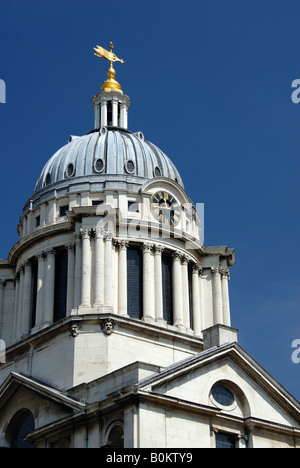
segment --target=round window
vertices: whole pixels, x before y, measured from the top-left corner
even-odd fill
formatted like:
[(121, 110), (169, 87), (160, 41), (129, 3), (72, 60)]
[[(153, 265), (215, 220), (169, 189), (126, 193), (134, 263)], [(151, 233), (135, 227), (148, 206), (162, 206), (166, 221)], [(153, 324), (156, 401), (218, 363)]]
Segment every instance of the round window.
[(131, 174), (134, 173), (135, 169), (134, 161), (130, 160), (126, 162), (125, 167), (127, 172)]
[(104, 170), (104, 164), (103, 159), (100, 158), (95, 161), (94, 168), (95, 172), (100, 173)]
[(66, 171), (66, 176), (69, 178), (74, 176), (75, 174), (75, 165), (73, 163), (69, 163), (71, 164), (68, 164)]
[(217, 385), (213, 387), (212, 391), (212, 395), (215, 401), (219, 404), (225, 407), (229, 407), (232, 406), (235, 400), (234, 396), (230, 390), (229, 390), (225, 387), (221, 385)]

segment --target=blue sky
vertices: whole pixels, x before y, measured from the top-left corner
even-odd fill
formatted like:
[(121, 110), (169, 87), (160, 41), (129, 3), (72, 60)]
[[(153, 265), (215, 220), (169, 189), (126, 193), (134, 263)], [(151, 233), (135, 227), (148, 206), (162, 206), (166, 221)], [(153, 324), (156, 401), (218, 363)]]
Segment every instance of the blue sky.
[(93, 128), (92, 96), (98, 92), (106, 76), (107, 62), (92, 55), (96, 43), (107, 47), (111, 40), (115, 45), (115, 53), (127, 63), (116, 63), (117, 78), (126, 94), (130, 95), (129, 130), (143, 132), (146, 138), (161, 148), (174, 162), (181, 174), (188, 194), (195, 203), (205, 203), (205, 245), (225, 245), (236, 249), (236, 265), (231, 270), (230, 290), (232, 325), (239, 329), (239, 343), (296, 398), (300, 400), (300, 365), (291, 361), (293, 339), (300, 339), (299, 197), (300, 105), (291, 101), (293, 79), (300, 79), (300, 1), (290, 0), (116, 0), (112, 2), (93, 0), (26, 0), (2, 0), (0, 8), (0, 78), (6, 81), (6, 104), (0, 104), (0, 146), (1, 168), (0, 174), (2, 226), (0, 234), (0, 257), (6, 258), (17, 239), (16, 227), (25, 202), (31, 195), (40, 172), (51, 155), (68, 141), (69, 135), (83, 135)]

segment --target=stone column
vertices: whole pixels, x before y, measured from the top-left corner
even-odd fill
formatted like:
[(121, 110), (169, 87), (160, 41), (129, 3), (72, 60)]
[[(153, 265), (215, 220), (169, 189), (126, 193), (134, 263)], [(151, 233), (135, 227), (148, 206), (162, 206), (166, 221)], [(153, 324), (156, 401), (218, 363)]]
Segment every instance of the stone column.
[(105, 306), (111, 307), (113, 306), (112, 289), (112, 280), (113, 282), (112, 273), (112, 243), (113, 235), (109, 232), (105, 232), (104, 238), (105, 240), (105, 254), (104, 277), (104, 300)]
[(190, 328), (190, 313), (189, 292), (189, 288), (188, 267), (188, 260), (186, 256), (182, 256), (182, 296), (183, 318), (183, 323), (184, 327), (189, 328)]
[(104, 244), (103, 235), (104, 233), (102, 228), (96, 228), (95, 231), (95, 303), (95, 307), (99, 306), (103, 306), (104, 302)]
[(192, 269), (192, 293), (193, 315), (193, 326), (195, 335), (200, 336), (203, 328), (202, 324), (201, 309), (199, 281), (199, 267), (197, 264), (193, 264)]
[(118, 241), (119, 249), (119, 305), (119, 315), (128, 315), (127, 312), (127, 250), (129, 242), (124, 240)]
[(118, 127), (118, 100), (115, 98), (113, 98), (112, 101), (112, 126)]
[(213, 289), (213, 304), (214, 320), (214, 324), (222, 324), (223, 322), (222, 298), (221, 277), (220, 273), (220, 269), (217, 267), (213, 267), (215, 268), (211, 268), (212, 275), (213, 277), (212, 281)]
[(17, 336), (17, 331), (18, 313), (19, 293), (20, 280), (18, 272), (15, 277), (15, 282), (14, 302), (13, 319), (13, 332), (12, 337), (13, 343), (16, 338)]
[(75, 259), (74, 246), (74, 242), (70, 242), (64, 246), (66, 247), (68, 254), (68, 262), (67, 285), (67, 297), (66, 314), (67, 316), (71, 315), (71, 312), (74, 306), (74, 292), (75, 270)]
[(163, 302), (162, 279), (162, 255), (163, 249), (161, 245), (154, 245), (154, 274), (155, 282), (154, 280), (155, 288), (155, 304), (156, 320), (160, 321), (164, 320), (163, 315)]
[(24, 299), (24, 267), (25, 266), (21, 265), (19, 270), (20, 274), (19, 294), (18, 301), (17, 325), (17, 336), (18, 340), (21, 336), (22, 332), (22, 322)]
[(90, 239), (91, 229), (84, 229), (81, 231), (82, 235), (82, 281), (81, 298), (81, 302), (80, 307), (87, 308), (91, 307), (91, 248)]
[(94, 128), (96, 129), (100, 127), (100, 104), (95, 104), (94, 107), (95, 118), (94, 121)]
[(36, 257), (38, 261), (38, 271), (37, 290), (36, 311), (36, 326), (38, 327), (43, 323), (43, 319), (44, 297), (44, 253), (39, 253)]
[(81, 302), (81, 284), (82, 278), (82, 254), (81, 233), (77, 233), (75, 236), (75, 263), (74, 294), (74, 307), (79, 307)]
[(48, 324), (53, 323), (54, 310), (55, 280), (55, 250), (51, 249), (45, 252), (45, 270), (44, 274), (45, 278), (44, 297), (44, 306), (43, 323)]
[(4, 297), (4, 293), (5, 281), (4, 280), (0, 280), (0, 340), (2, 335), (3, 317), (3, 311)]
[(31, 326), (31, 321), (32, 287), (32, 263), (28, 260), (24, 262), (25, 273), (24, 271), (24, 286), (23, 309), (22, 323), (21, 334), (23, 335), (28, 334), (30, 330)]
[(155, 321), (154, 296), (154, 268), (152, 252), (152, 244), (146, 242), (143, 246), (143, 320), (148, 321)]
[(177, 251), (173, 253), (173, 299), (174, 321), (174, 325), (181, 326), (183, 325), (182, 296), (182, 282), (181, 259), (181, 254)]
[(223, 269), (221, 270), (222, 278), (222, 282), (221, 280), (222, 286), (222, 294), (223, 314), (223, 321), (225, 325), (230, 326), (231, 326), (230, 307), (229, 297), (229, 293), (228, 282), (230, 278), (229, 271), (228, 269)]
[(128, 123), (128, 115), (127, 106), (125, 104), (121, 104), (120, 109), (120, 127), (126, 129), (127, 129)]
[(107, 102), (106, 100), (102, 100), (101, 103), (101, 126), (107, 126)]

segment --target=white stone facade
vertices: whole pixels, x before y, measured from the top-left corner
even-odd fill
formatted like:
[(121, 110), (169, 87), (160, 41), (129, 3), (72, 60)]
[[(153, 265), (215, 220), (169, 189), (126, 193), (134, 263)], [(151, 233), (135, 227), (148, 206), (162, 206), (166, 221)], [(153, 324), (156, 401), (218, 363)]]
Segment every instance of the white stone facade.
[[(221, 442), (236, 447), (298, 447), (300, 443), (300, 405), (237, 344), (236, 330), (231, 327), (229, 293), (229, 268), (235, 264), (234, 250), (226, 247), (208, 247), (201, 244), (201, 220), (186, 193), (178, 171), (167, 157), (139, 133), (133, 134), (127, 130), (128, 97), (122, 93), (101, 91), (93, 100), (95, 115), (95, 130), (88, 136), (70, 138), (69, 143), (55, 154), (45, 166), (32, 197), (27, 201), (18, 227), (20, 240), (12, 249), (7, 260), (0, 260), (0, 338), (5, 345), (5, 359), (0, 359), (0, 447), (17, 446), (23, 421), (31, 428), (23, 443), (42, 448), (59, 447), (193, 448), (218, 446)], [(213, 395), (215, 387), (219, 392), (233, 402), (222, 405)], [(112, 107), (112, 127), (107, 116), (109, 101)], [(157, 207), (153, 210), (153, 198), (157, 195)], [(163, 214), (170, 217), (168, 222), (163, 221)]]

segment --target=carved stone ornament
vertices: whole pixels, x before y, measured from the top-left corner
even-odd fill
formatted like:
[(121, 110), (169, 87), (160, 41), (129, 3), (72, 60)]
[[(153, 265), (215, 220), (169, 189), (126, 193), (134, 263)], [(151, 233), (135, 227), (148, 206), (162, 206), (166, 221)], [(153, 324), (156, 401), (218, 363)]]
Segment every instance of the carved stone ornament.
[(115, 321), (111, 319), (104, 319), (100, 321), (102, 330), (103, 331), (105, 335), (109, 336), (110, 335), (114, 332), (115, 325)]
[(70, 329), (70, 336), (72, 336), (74, 338), (78, 336), (79, 334), (80, 326), (79, 322), (73, 322), (72, 324), (71, 322)]

